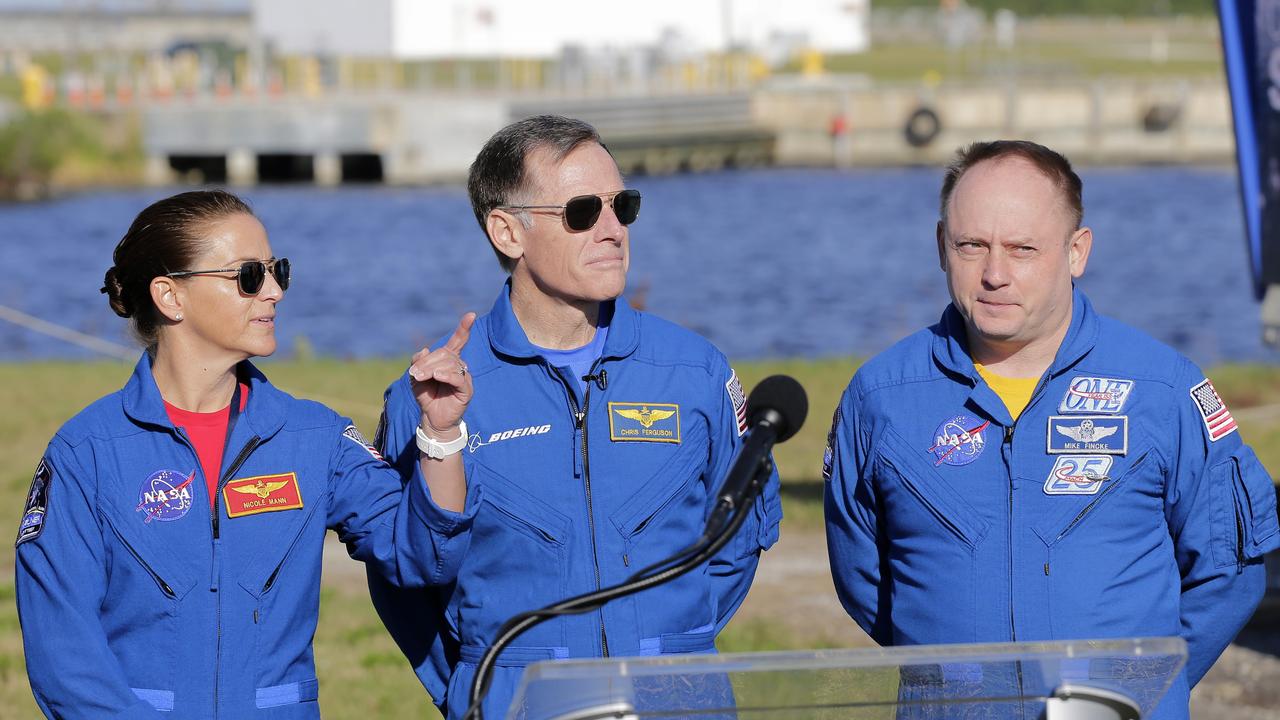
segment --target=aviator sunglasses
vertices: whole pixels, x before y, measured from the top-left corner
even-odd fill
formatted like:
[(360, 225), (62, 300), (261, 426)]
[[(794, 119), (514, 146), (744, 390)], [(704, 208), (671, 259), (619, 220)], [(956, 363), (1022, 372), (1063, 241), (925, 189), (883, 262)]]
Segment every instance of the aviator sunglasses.
[(264, 285), (267, 272), (271, 273), (282, 291), (287, 290), (290, 282), (290, 261), (286, 258), (278, 258), (267, 262), (256, 260), (245, 262), (238, 267), (204, 270), (193, 270), (168, 273), (167, 277), (176, 278), (199, 275), (229, 272), (235, 272), (239, 290), (242, 294), (251, 296), (259, 293)]
[(625, 226), (635, 221), (639, 212), (641, 197), (639, 190), (629, 189), (609, 194), (575, 196), (562, 205), (504, 205), (497, 208), (504, 210), (529, 210), (558, 211), (563, 213), (565, 224), (569, 230), (577, 232), (589, 230), (595, 225), (603, 209), (605, 201), (609, 202), (618, 221)]

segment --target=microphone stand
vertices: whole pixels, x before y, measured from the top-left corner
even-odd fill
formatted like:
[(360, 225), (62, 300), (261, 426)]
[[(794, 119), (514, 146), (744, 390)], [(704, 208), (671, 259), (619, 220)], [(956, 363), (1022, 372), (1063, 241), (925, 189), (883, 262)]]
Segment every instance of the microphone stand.
[[(483, 720), (482, 702), (489, 689), (497, 658), (515, 639), (526, 631), (552, 618), (589, 612), (600, 608), (609, 601), (666, 583), (702, 565), (727, 544), (741, 527), (774, 467), (771, 457), (766, 452), (752, 472), (745, 492), (738, 503), (722, 497), (710, 515), (711, 521), (696, 542), (671, 556), (638, 571), (622, 583), (573, 597), (543, 608), (514, 615), (500, 628), (496, 638), (478, 663), (470, 691), (470, 706), (462, 720)], [(727, 516), (727, 522), (716, 521)]]

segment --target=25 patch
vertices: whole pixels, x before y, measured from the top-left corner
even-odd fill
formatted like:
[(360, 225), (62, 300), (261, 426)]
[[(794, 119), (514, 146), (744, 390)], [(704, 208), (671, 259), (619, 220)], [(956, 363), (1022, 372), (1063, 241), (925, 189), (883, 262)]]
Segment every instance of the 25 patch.
[(1127, 454), (1128, 416), (1100, 415), (1098, 416), (1052, 416), (1048, 417), (1047, 442), (1047, 452), (1051, 454), (1084, 453), (1123, 455)]
[(1108, 474), (1113, 464), (1113, 457), (1109, 455), (1069, 455), (1058, 457), (1044, 485), (1044, 493), (1051, 495), (1093, 495), (1098, 493), (1104, 482), (1110, 479)]
[(35, 539), (41, 534), (46, 521), (52, 472), (46, 460), (42, 458), (35, 471), (26, 500), (14, 548), (23, 543)]
[(1086, 376), (1079, 376), (1071, 379), (1068, 389), (1059, 406), (1059, 413), (1114, 414), (1119, 414), (1123, 409), (1134, 386), (1134, 380)]
[(608, 402), (611, 441), (635, 441), (680, 443), (681, 439), (679, 404), (659, 403)]
[(299, 509), (303, 507), (295, 472), (281, 474), (244, 478), (228, 482), (224, 487), (223, 492), (228, 517), (233, 518), (266, 512)]

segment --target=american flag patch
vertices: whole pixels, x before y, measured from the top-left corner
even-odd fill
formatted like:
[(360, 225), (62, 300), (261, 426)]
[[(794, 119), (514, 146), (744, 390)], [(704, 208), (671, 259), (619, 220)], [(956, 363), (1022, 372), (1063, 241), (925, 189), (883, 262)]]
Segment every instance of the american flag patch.
[(1206, 380), (1190, 389), (1190, 395), (1195, 402), (1204, 422), (1211, 441), (1215, 442), (1235, 431), (1237, 426), (1227, 407), (1214, 388), (1209, 380)]
[(373, 444), (368, 443), (359, 431), (354, 425), (348, 425), (346, 429), (343, 431), (342, 435), (364, 448), (372, 457), (381, 462), (387, 462), (384, 457)]
[(727, 392), (735, 411), (738, 429), (738, 435), (741, 436), (747, 430), (746, 402), (746, 398), (740, 381), (735, 371), (731, 370), (731, 376), (726, 385)]

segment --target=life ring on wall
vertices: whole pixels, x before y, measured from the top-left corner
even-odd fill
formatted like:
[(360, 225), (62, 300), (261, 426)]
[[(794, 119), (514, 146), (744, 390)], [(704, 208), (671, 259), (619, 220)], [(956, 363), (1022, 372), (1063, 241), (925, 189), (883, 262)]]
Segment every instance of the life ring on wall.
[(931, 108), (923, 105), (914, 110), (908, 118), (903, 129), (905, 139), (910, 146), (917, 148), (922, 148), (933, 142), (943, 129), (938, 114)]

